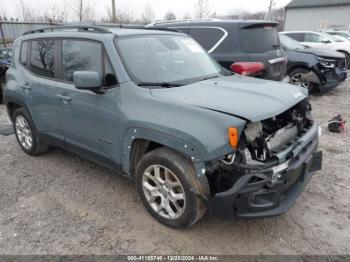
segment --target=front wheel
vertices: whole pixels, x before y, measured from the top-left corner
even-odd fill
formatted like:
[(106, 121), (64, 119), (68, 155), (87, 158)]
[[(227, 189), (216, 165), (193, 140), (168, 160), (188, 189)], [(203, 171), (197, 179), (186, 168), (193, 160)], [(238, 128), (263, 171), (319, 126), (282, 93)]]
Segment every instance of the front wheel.
[(308, 74), (309, 72), (308, 70), (301, 68), (300, 68), (293, 70), (290, 74), (289, 72), (290, 82), (291, 84), (299, 86), (308, 90), (310, 94), (316, 89), (317, 85), (314, 83), (307, 81), (303, 80), (303, 75)]
[(144, 205), (149, 212), (160, 222), (169, 227), (178, 228), (188, 227), (193, 225), (206, 213), (206, 208), (203, 202), (190, 191), (193, 190), (205, 196), (209, 196), (209, 185), (206, 176), (198, 178), (191, 162), (180, 154), (172, 150), (165, 148), (160, 148), (146, 154), (139, 162), (136, 169), (136, 185)]

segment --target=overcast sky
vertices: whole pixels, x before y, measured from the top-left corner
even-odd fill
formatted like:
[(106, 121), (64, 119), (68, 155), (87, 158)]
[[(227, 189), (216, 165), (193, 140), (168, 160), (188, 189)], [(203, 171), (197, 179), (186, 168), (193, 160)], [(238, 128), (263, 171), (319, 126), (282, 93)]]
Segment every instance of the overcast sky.
[[(193, 15), (194, 15), (194, 7), (197, 0), (116, 0), (117, 8), (132, 10), (135, 17), (141, 14), (146, 4), (149, 3), (152, 5), (157, 19), (162, 19), (167, 11), (172, 10), (180, 19), (187, 11)], [(255, 11), (268, 10), (269, 0), (209, 0), (211, 12), (217, 11), (215, 12), (219, 15), (231, 14), (233, 11), (244, 10), (253, 12)], [(0, 0), (0, 10), (5, 12), (8, 17), (17, 17), (18, 13), (17, 11), (20, 0)], [(44, 8), (45, 5), (52, 4), (63, 5), (65, 1), (72, 2), (78, 0), (22, 0), (25, 2), (40, 9)], [(90, 0), (86, 0), (91, 2), (95, 9), (99, 17), (106, 16), (107, 9), (110, 4), (111, 0), (100, 0), (96, 1)], [(275, 0), (276, 7), (282, 7), (289, 3), (292, 0)]]

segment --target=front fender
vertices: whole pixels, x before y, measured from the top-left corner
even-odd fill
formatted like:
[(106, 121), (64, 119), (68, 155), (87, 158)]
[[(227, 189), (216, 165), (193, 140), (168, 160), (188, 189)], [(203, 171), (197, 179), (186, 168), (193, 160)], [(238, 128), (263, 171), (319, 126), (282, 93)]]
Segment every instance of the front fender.
[[(126, 130), (123, 141), (122, 150), (122, 168), (124, 172), (130, 175), (130, 159), (132, 147), (133, 142), (138, 139), (142, 139), (158, 143), (177, 151), (184, 155), (190, 159), (194, 165), (198, 176), (204, 175), (203, 168), (205, 169), (204, 161), (208, 153), (205, 147), (195, 138), (175, 130), (167, 130), (169, 132), (163, 132), (148, 128), (133, 127)], [(166, 130), (167, 128), (162, 126), (162, 130)]]

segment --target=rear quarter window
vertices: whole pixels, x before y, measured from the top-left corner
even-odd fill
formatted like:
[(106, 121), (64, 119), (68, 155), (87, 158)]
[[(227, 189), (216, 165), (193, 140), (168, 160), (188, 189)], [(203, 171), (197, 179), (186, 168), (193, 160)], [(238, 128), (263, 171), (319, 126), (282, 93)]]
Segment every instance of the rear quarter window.
[(244, 29), (240, 29), (240, 38), (241, 50), (245, 52), (254, 53), (263, 53), (276, 48), (280, 46), (279, 38), (276, 27), (266, 26), (260, 26), (256, 27)]
[(218, 28), (190, 28), (189, 31), (190, 36), (196, 40), (202, 47), (208, 51), (209, 51), (224, 37), (225, 33), (224, 31)]

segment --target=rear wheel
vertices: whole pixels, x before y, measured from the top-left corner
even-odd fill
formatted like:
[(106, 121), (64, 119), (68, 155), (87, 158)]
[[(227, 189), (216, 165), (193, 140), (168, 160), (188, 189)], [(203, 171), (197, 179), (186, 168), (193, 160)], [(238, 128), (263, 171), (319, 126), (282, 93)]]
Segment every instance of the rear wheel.
[(33, 156), (41, 154), (48, 150), (48, 145), (39, 139), (39, 136), (34, 124), (28, 112), (23, 108), (19, 108), (14, 111), (13, 117), (13, 123), (16, 137), (19, 144), (24, 152), (28, 154)]
[(309, 71), (305, 69), (301, 68), (298, 68), (289, 73), (290, 83), (294, 85), (295, 85), (308, 89), (309, 93), (312, 93), (315, 89), (317, 86), (316, 84), (308, 81), (303, 80), (303, 75), (309, 73)]
[(205, 196), (209, 196), (209, 185), (206, 176), (198, 178), (191, 162), (180, 154), (172, 150), (165, 148), (160, 148), (146, 154), (139, 162), (136, 169), (136, 185), (144, 205), (147, 209), (157, 220), (165, 225), (176, 228), (188, 227), (193, 225), (206, 213), (206, 208), (203, 202), (190, 191), (193, 190)]

